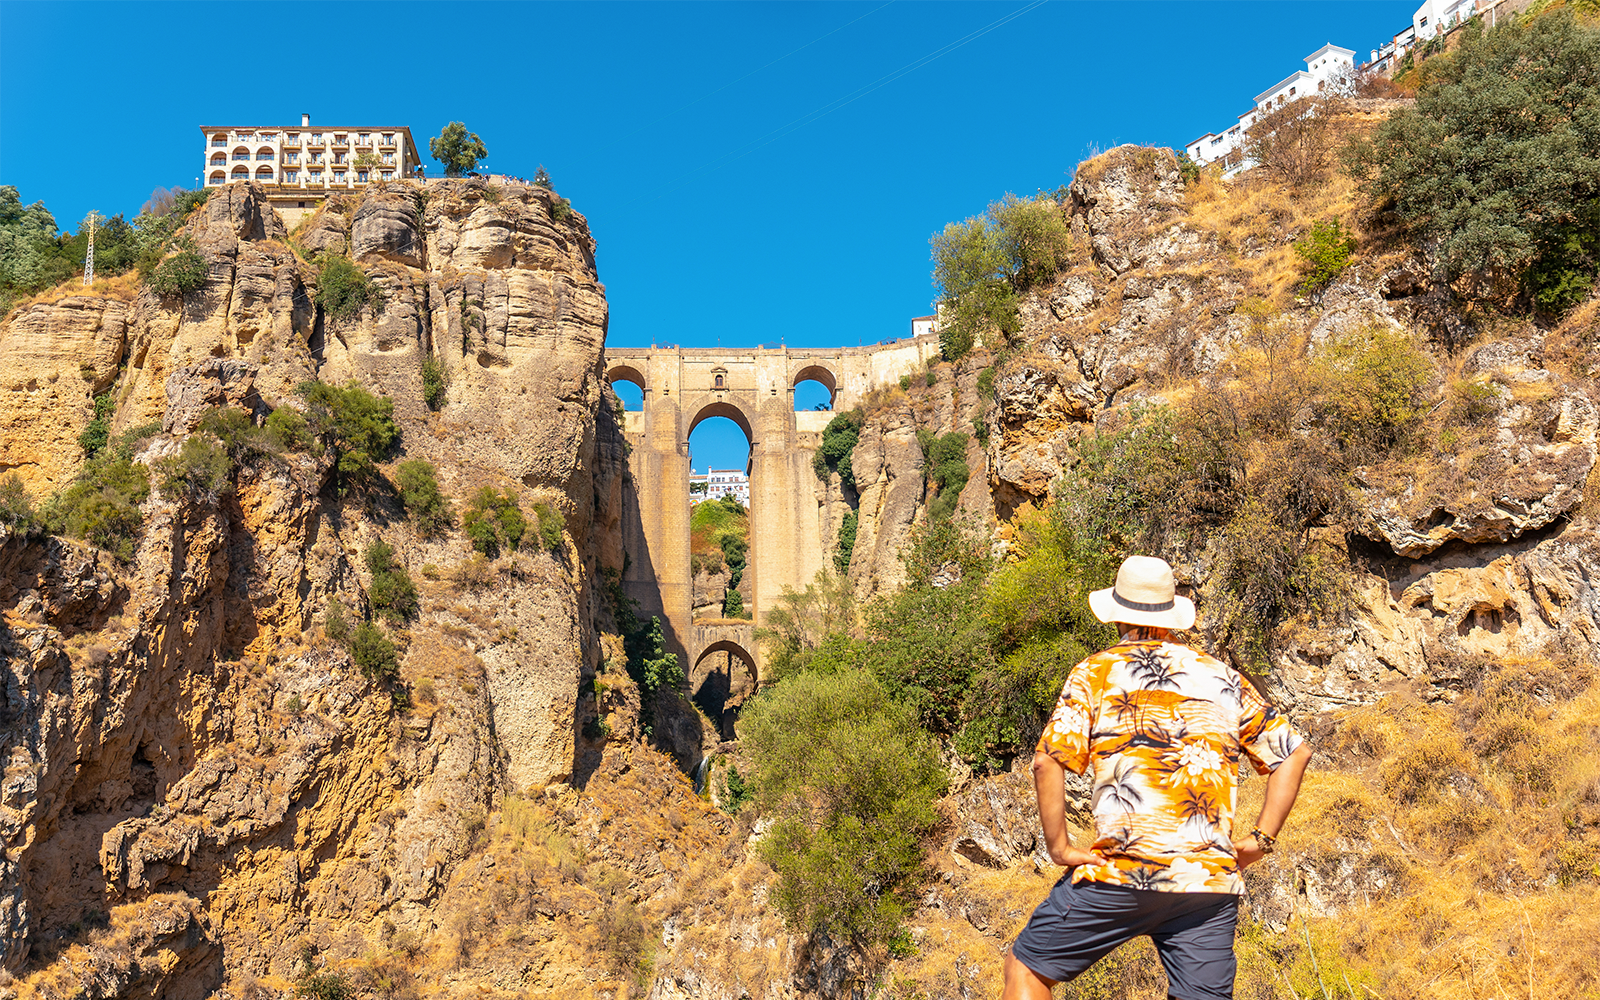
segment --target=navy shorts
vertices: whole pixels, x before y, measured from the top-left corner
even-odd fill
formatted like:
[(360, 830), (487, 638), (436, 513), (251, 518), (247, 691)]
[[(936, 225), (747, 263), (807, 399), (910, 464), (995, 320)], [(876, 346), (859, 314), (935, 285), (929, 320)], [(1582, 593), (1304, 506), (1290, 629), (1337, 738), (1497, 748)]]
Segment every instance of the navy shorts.
[(1170, 996), (1188, 1000), (1232, 997), (1236, 968), (1233, 944), (1239, 897), (1235, 894), (1158, 892), (1092, 882), (1074, 886), (1068, 873), (1055, 885), (1011, 946), (1013, 955), (1036, 974), (1061, 983), (1073, 979), (1117, 947), (1138, 936), (1150, 935), (1168, 976)]

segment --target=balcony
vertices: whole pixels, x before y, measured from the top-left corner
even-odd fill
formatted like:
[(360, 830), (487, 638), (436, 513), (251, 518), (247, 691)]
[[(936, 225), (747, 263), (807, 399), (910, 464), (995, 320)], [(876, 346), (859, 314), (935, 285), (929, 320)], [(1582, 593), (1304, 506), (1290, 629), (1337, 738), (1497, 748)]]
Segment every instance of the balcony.
[(332, 145), (337, 148), (348, 148), (349, 144), (347, 137), (336, 137), (333, 141)]
[(255, 155), (255, 159), (259, 161), (271, 161), (275, 160), (275, 155), (271, 152), (259, 152)]
[(231, 158), (234, 161), (248, 161), (252, 159), (251, 154), (242, 154), (234, 153)]
[(209, 145), (214, 148), (225, 147), (229, 144), (226, 140), (212, 139)]

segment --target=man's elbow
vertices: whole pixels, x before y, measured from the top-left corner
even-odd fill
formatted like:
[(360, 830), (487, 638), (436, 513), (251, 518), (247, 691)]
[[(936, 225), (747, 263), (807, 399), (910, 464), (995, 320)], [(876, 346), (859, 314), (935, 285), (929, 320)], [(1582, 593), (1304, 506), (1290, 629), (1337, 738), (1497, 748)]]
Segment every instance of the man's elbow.
[(1036, 751), (1031, 764), (1031, 773), (1036, 779), (1041, 776), (1063, 770), (1060, 764), (1043, 751)]

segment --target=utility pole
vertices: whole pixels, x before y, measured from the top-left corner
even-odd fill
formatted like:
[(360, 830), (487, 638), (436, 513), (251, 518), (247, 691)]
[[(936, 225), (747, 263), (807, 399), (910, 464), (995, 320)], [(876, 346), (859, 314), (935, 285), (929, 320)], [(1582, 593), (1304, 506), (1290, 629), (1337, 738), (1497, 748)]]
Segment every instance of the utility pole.
[(94, 268), (94, 235), (97, 212), (92, 210), (88, 216), (89, 229), (83, 283), (86, 287), (93, 282)]

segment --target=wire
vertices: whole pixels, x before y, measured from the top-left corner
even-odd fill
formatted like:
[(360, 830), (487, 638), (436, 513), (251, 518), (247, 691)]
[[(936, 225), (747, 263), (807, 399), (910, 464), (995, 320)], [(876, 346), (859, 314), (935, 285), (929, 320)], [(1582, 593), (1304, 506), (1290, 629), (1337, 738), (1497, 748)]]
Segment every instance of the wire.
[(893, 4), (897, 0), (889, 0), (879, 6), (781, 56), (747, 73), (672, 110), (620, 137), (613, 141), (620, 143), (669, 119), (680, 113), (810, 47)]

